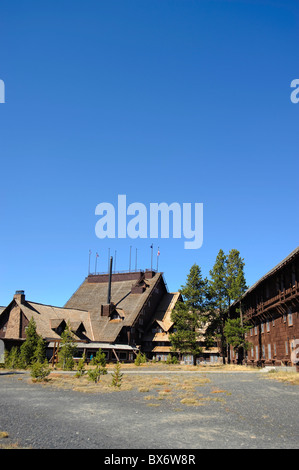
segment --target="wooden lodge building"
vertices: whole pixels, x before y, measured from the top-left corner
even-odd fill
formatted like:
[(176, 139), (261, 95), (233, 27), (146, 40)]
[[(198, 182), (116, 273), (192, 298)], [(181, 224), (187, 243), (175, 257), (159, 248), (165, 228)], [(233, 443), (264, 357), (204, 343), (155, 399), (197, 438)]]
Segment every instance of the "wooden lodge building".
[[(36, 303), (26, 299), (24, 291), (17, 291), (9, 305), (0, 312), (0, 343), (4, 343), (5, 349), (9, 350), (15, 345), (19, 346), (26, 340), (26, 327), (33, 316), (38, 334), (42, 336), (46, 343), (48, 360), (55, 360), (57, 350), (64, 328), (69, 324), (77, 345), (77, 356), (81, 357), (84, 352), (88, 361), (100, 347), (105, 354), (108, 361), (133, 361), (140, 349), (149, 359), (165, 360), (170, 352), (170, 345), (168, 335), (172, 332), (173, 325), (170, 319), (171, 313), (177, 302), (181, 297), (179, 293), (169, 293), (164, 278), (163, 274), (150, 270), (133, 272), (113, 273), (111, 267), (109, 274), (89, 274), (80, 286), (63, 307), (58, 307)], [(156, 329), (161, 328), (161, 333), (152, 333)]]
[[(244, 320), (251, 324), (251, 330), (247, 332), (246, 339), (250, 344), (249, 349), (246, 354), (245, 363), (260, 366), (293, 366), (299, 362), (299, 345), (299, 246), (266, 274), (244, 293), (240, 300), (233, 303), (230, 310), (231, 317), (240, 316), (240, 310)], [(231, 354), (233, 362), (238, 361), (232, 349)]]

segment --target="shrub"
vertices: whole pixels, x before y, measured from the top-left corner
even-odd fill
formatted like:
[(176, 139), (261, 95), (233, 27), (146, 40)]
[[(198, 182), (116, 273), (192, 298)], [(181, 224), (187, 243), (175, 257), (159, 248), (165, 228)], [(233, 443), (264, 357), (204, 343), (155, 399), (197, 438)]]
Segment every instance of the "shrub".
[(143, 354), (139, 351), (134, 362), (136, 366), (140, 366), (142, 362), (143, 363), (146, 363), (146, 358), (145, 354)]
[(102, 366), (98, 365), (95, 368), (95, 369), (88, 370), (88, 372), (89, 380), (95, 382), (93, 383), (98, 383), (101, 375), (106, 375), (107, 373), (107, 371), (105, 367), (100, 367)]
[(61, 340), (59, 352), (59, 363), (61, 363), (64, 370), (73, 370), (74, 366), (74, 363), (73, 356), (76, 350), (76, 346), (72, 332), (69, 324), (67, 324), (65, 329), (61, 335)]
[(50, 373), (50, 371), (49, 366), (47, 361), (45, 361), (42, 363), (38, 361), (36, 361), (36, 362), (32, 364), (30, 369), (31, 373), (31, 377), (37, 380), (37, 381), (41, 381), (45, 379)]
[(120, 370), (121, 370), (121, 367), (119, 362), (117, 362), (115, 366), (114, 373), (113, 371), (112, 378), (112, 386), (120, 388), (121, 386), (122, 379), (123, 375)]
[(9, 351), (5, 351), (5, 367), (9, 369), (14, 369), (19, 368), (22, 366), (20, 356), (20, 351), (18, 347), (17, 346), (13, 346), (11, 350), (8, 352)]
[(104, 352), (100, 349), (96, 352), (96, 354), (92, 359), (90, 362), (91, 365), (99, 365), (103, 367), (106, 367), (106, 356)]
[(78, 361), (77, 370), (76, 374), (74, 375), (78, 378), (84, 375), (85, 371), (85, 355), (83, 355), (83, 357)]

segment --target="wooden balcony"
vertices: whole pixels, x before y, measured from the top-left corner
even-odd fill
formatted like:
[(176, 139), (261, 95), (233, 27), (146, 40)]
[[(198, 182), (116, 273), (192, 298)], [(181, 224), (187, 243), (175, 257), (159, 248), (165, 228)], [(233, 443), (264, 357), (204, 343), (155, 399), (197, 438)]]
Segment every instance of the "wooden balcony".
[(281, 313), (285, 313), (285, 307), (293, 303), (299, 304), (299, 283), (296, 281), (294, 285), (288, 288), (278, 292), (278, 294), (265, 301), (260, 301), (255, 307), (245, 308), (243, 314), (249, 319), (255, 316), (261, 316), (265, 315), (273, 309), (281, 309)]

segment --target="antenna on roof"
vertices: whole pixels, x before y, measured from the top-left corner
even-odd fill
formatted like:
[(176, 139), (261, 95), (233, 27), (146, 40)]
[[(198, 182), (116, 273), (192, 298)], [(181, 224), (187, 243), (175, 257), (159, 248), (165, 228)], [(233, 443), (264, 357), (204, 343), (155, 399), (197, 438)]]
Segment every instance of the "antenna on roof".
[(90, 275), (90, 263), (91, 253), (92, 253), (90, 249), (89, 252), (89, 258), (88, 271), (88, 275)]
[(153, 257), (153, 245), (152, 243), (150, 247), (151, 249), (151, 271), (152, 271)]
[(97, 259), (99, 256), (97, 252), (96, 251), (95, 264), (95, 275), (97, 271)]
[(132, 246), (130, 246), (130, 250), (129, 265), (129, 272), (131, 272), (131, 256)]
[(108, 291), (107, 300), (107, 304), (110, 304), (111, 298), (111, 287), (112, 271), (113, 258), (111, 255), (110, 260), (110, 265), (109, 274)]
[(160, 253), (159, 248), (158, 246), (157, 259), (157, 273), (158, 271), (158, 264)]

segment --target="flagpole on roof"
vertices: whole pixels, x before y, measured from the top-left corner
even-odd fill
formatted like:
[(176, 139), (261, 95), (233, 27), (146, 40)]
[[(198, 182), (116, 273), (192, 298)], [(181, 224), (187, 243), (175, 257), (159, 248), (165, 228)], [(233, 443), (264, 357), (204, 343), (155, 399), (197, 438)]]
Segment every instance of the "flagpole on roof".
[(89, 252), (89, 257), (88, 272), (88, 276), (90, 273), (90, 261), (91, 253), (92, 253), (90, 249)]
[(95, 264), (95, 275), (97, 271), (97, 259), (99, 256), (97, 252), (96, 251)]
[(158, 262), (160, 254), (159, 248), (158, 246), (157, 259), (157, 273), (158, 271)]
[(151, 270), (152, 272), (153, 258), (153, 245), (152, 243), (150, 247), (151, 249)]
[(130, 246), (130, 250), (129, 265), (129, 272), (131, 272), (131, 256), (132, 246)]
[(107, 271), (109, 274), (110, 260), (110, 248), (108, 248), (108, 267)]

